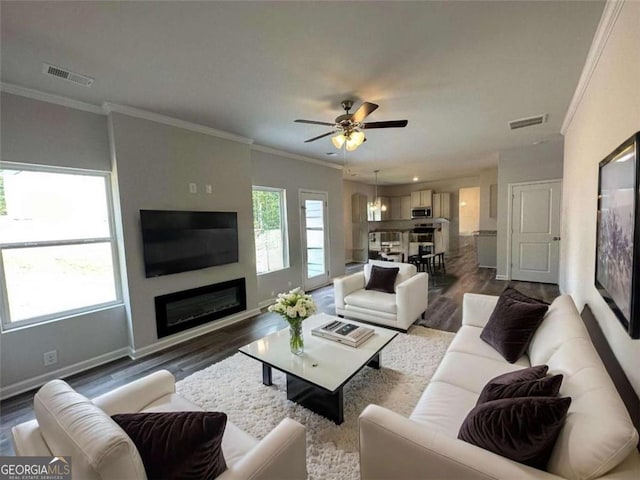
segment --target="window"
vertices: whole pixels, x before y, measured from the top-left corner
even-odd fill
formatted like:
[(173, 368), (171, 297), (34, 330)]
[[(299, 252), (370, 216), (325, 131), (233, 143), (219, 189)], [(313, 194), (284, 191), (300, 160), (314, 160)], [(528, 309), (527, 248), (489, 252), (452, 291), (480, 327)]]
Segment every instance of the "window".
[(270, 272), (288, 267), (288, 252), (285, 203), (285, 190), (253, 186), (253, 195), (254, 231), (255, 238), (257, 274)]
[(39, 322), (116, 303), (120, 298), (117, 276), (116, 248), (112, 225), (109, 175), (59, 168), (35, 167), (5, 163), (0, 166), (0, 312), (3, 329)]

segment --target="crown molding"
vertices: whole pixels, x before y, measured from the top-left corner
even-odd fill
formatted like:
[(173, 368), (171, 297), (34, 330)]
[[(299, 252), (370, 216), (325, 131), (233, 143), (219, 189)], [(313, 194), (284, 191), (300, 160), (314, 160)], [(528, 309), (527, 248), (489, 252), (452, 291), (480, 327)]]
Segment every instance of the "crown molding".
[(0, 85), (0, 91), (33, 99), (66, 107), (80, 110), (96, 114), (105, 115), (105, 113), (100, 106), (49, 93), (13, 84), (2, 82)]
[(296, 160), (302, 161), (323, 166), (340, 170), (344, 170), (344, 167), (333, 163), (304, 156), (272, 148), (257, 144), (253, 144), (251, 147), (252, 150)]
[(155, 122), (188, 130), (249, 145), (253, 144), (253, 139), (237, 135), (198, 124), (178, 119), (164, 115), (128, 106), (105, 102), (102, 106), (103, 111), (108, 114), (114, 113), (118, 113)]
[(599, 23), (587, 56), (580, 78), (561, 127), (561, 133), (565, 135), (582, 101), (601, 56), (624, 4), (624, 0), (607, 0)]

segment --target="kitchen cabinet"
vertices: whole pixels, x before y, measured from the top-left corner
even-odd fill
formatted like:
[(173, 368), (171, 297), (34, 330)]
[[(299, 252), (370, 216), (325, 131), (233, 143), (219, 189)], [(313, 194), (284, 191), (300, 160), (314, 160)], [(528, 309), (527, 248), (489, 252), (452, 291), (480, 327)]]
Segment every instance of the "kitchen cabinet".
[(390, 220), (404, 220), (411, 219), (411, 206), (410, 195), (405, 195), (407, 196), (390, 197)]
[(381, 206), (380, 213), (380, 220), (385, 221), (387, 220), (391, 220), (392, 216), (391, 207), (391, 198), (389, 197), (380, 197), (380, 202)]
[(432, 214), (433, 218), (442, 218), (449, 219), (451, 218), (450, 209), (450, 203), (451, 205), (450, 197), (450, 193), (447, 192), (443, 193), (433, 193), (433, 207)]
[(352, 196), (352, 223), (361, 223), (367, 221), (367, 202), (368, 200), (366, 195), (358, 193), (354, 193)]
[(407, 195), (405, 196), (400, 197), (401, 201), (401, 214), (400, 219), (411, 219), (411, 195)]
[(432, 207), (432, 190), (423, 190), (411, 192), (411, 208), (428, 207)]
[(353, 261), (365, 262), (369, 256), (367, 251), (368, 245), (367, 204), (367, 195), (356, 193), (352, 195), (352, 257)]
[(383, 221), (391, 219), (391, 206), (390, 197), (378, 197), (379, 201), (379, 206), (375, 203), (370, 205), (367, 214), (369, 221)]

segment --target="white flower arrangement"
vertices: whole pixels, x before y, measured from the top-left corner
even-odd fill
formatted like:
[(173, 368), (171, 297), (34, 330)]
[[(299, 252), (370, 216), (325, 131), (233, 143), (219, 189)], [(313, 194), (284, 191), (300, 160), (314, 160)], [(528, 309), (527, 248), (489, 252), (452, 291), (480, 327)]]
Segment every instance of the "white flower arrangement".
[(279, 314), (283, 317), (290, 323), (298, 323), (315, 313), (317, 309), (314, 301), (312, 297), (304, 292), (299, 286), (287, 293), (278, 294), (276, 302), (268, 308), (268, 311)]

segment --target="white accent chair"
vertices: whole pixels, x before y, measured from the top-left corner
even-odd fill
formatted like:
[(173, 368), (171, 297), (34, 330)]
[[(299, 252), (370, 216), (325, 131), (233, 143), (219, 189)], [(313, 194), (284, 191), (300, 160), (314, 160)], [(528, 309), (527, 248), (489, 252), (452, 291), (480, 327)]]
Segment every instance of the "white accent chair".
[[(169, 371), (161, 370), (90, 400), (78, 393), (62, 380), (55, 380), (48, 383), (37, 392), (34, 399), (36, 419), (13, 427), (12, 432), (15, 453), (19, 456), (72, 456), (72, 478), (87, 480), (142, 480), (147, 478), (142, 461), (133, 442), (110, 416), (119, 413), (187, 411), (203, 411), (201, 407), (175, 393), (175, 379)], [(306, 479), (306, 431), (304, 426), (286, 417), (261, 440), (253, 438), (228, 420), (222, 440), (222, 450), (228, 468), (216, 480), (255, 480)]]
[[(406, 332), (416, 319), (423, 315), (428, 305), (428, 275), (423, 272), (418, 272), (414, 265), (403, 263), (369, 260), (362, 271), (334, 279), (334, 294), (336, 314), (343, 317), (370, 322), (402, 330)], [(372, 265), (388, 268), (400, 268), (395, 283), (395, 294), (364, 289), (370, 279)]]

